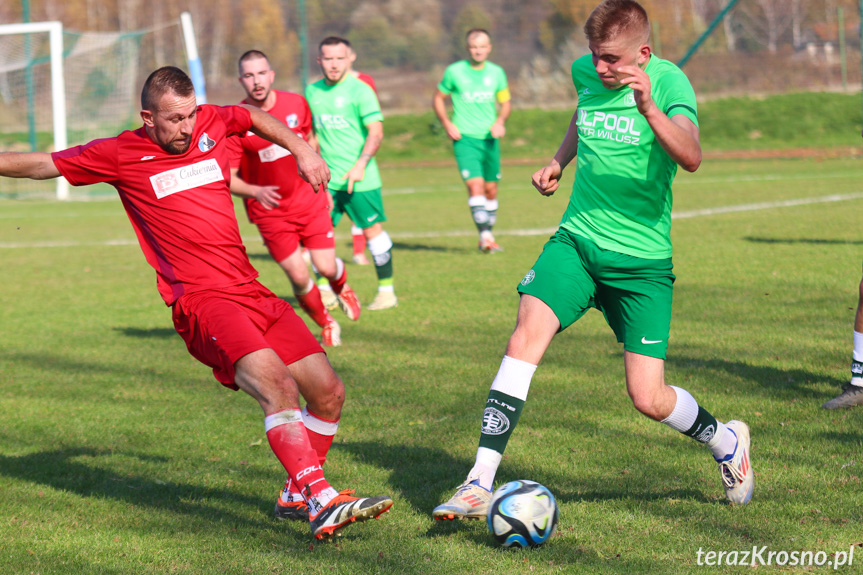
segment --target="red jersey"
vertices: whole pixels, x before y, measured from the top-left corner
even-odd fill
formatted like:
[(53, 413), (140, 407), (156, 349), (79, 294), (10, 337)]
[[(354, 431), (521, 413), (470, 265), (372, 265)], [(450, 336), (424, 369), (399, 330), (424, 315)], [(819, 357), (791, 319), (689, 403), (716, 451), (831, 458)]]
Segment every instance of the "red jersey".
[(244, 135), (252, 126), (250, 112), (237, 106), (222, 107), (203, 105), (197, 108), (197, 117), (190, 147), (184, 154), (169, 154), (149, 138), (144, 127), (51, 154), (54, 163), (63, 176), (74, 186), (106, 182), (117, 189), (147, 261), (156, 271), (158, 290), (169, 306), (185, 293), (249, 283), (258, 276), (250, 262), (242, 242), (229, 189), (230, 175), (227, 141), (234, 139), (228, 136)]
[[(268, 211), (256, 200), (244, 197), (244, 202), (250, 221), (257, 224), (262, 218), (290, 218), (326, 206), (326, 196), (315, 192), (311, 185), (299, 176), (295, 157), (287, 149), (249, 132), (243, 139), (232, 139), (229, 143), (232, 168), (239, 168), (239, 176), (246, 182), (256, 185), (273, 185), (279, 187), (278, 193), (282, 196), (278, 207)], [(312, 129), (312, 118), (309, 106), (305, 98), (299, 94), (273, 90), (276, 97), (275, 104), (268, 112), (306, 141)]]
[(367, 74), (359, 72), (356, 72), (356, 77), (371, 87), (377, 95), (377, 89), (373, 77)]

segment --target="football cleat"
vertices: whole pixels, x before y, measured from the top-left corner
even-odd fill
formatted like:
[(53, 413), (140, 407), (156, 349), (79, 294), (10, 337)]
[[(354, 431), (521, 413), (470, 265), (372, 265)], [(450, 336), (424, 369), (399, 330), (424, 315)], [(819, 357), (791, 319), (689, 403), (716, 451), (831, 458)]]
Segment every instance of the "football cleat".
[(478, 480), (467, 481), (460, 486), (453, 497), (445, 503), (436, 507), (433, 511), (434, 520), (477, 519), (486, 520), (489, 505), (492, 495), (490, 491), (479, 485)]
[(740, 421), (732, 420), (725, 424), (728, 430), (736, 436), (737, 444), (733, 452), (717, 463), (727, 498), (733, 503), (742, 505), (748, 503), (752, 496), (754, 488), (754, 472), (751, 465), (750, 454), (750, 434), (748, 426)]
[(370, 265), (370, 261), (364, 253), (358, 253), (353, 255), (352, 260), (354, 264), (361, 265)]
[(352, 490), (343, 490), (313, 517), (310, 517), (310, 525), (313, 536), (317, 539), (329, 540), (340, 535), (342, 530), (351, 523), (365, 521), (379, 516), (390, 509), (393, 504), (392, 499), (386, 496), (359, 498), (351, 496)]
[(489, 237), (480, 238), (478, 245), (479, 251), (483, 253), (493, 253), (502, 252), (503, 250), (496, 242), (493, 237), (487, 236)]
[(822, 405), (822, 408), (827, 409), (849, 408), (858, 405), (863, 405), (863, 387), (849, 383), (844, 386), (841, 394)]
[(296, 520), (309, 521), (309, 511), (307, 505), (299, 495), (294, 495), (290, 501), (286, 503), (282, 501), (280, 496), (277, 500), (274, 511), (274, 515), (275, 519), (284, 520)]
[(340, 330), (340, 325), (334, 321), (325, 326), (322, 331), (321, 340), (321, 345), (329, 347), (336, 347), (341, 345)]
[(398, 303), (396, 295), (391, 291), (378, 291), (374, 299), (367, 307), (368, 310), (373, 311), (383, 310), (397, 307)]
[(357, 296), (346, 282), (343, 286), (342, 291), (337, 296), (338, 304), (349, 319), (355, 321), (360, 318), (361, 310), (361, 305)]
[(325, 307), (329, 310), (335, 309), (338, 305), (338, 299), (336, 295), (333, 291), (329, 286), (323, 287), (319, 285), (319, 289), (321, 296), (322, 301)]

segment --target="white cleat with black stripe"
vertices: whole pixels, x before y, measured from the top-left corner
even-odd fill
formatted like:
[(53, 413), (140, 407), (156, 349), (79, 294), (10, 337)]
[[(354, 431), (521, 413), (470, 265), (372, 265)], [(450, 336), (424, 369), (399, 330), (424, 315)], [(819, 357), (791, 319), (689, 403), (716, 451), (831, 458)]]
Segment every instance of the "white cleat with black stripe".
[(390, 509), (393, 504), (392, 499), (386, 496), (359, 498), (351, 496), (352, 490), (343, 490), (315, 515), (310, 517), (310, 525), (313, 536), (317, 539), (330, 540), (334, 537), (341, 535), (341, 530), (352, 523), (365, 521), (369, 519), (375, 519)]

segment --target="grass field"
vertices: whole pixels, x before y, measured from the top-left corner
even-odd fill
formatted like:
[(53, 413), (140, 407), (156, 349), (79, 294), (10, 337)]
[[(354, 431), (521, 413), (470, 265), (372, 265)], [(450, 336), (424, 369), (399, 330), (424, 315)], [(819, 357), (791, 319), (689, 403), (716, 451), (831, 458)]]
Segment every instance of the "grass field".
[[(380, 521), (353, 527), (334, 545), (314, 542), (305, 524), (275, 523), (270, 512), (284, 475), (266, 444), (259, 408), (249, 397), (220, 388), (207, 369), (186, 355), (118, 201), (61, 203), (41, 200), (1, 202), (0, 244), (5, 282), (0, 297), (0, 573), (65, 573), (705, 573), (750, 569), (698, 566), (698, 551), (752, 550), (824, 552), (827, 559), (862, 542), (863, 411), (826, 412), (818, 406), (836, 394), (847, 377), (861, 250), (858, 215), (863, 203), (863, 168), (857, 159), (708, 161), (696, 175), (680, 174), (675, 185), (675, 298), (667, 381), (686, 388), (721, 419), (743, 418), (752, 427), (756, 490), (750, 506), (727, 506), (715, 466), (706, 448), (636, 413), (624, 392), (621, 349), (596, 311), (557, 337), (535, 376), (526, 410), (508, 448), (497, 483), (524, 477), (542, 482), (554, 491), (561, 509), (559, 533), (542, 549), (527, 552), (498, 549), (482, 523), (434, 523), (429, 511), (457, 487), (473, 460), (484, 401), (515, 319), (517, 283), (533, 262), (566, 205), (568, 191), (543, 199), (527, 185), (532, 167), (506, 166), (497, 236), (505, 253), (481, 256), (455, 168), (389, 168), (384, 171), (400, 306), (395, 310), (364, 314), (357, 324), (342, 320), (344, 345), (328, 354), (349, 389), (342, 423), (325, 469), (332, 484), (364, 494), (391, 494), (396, 504)], [(264, 283), (286, 298), (291, 290), (250, 226), (241, 219), (243, 236)], [(373, 269), (350, 266), (350, 282), (366, 302), (376, 289)], [(863, 548), (857, 547), (854, 565), (839, 571), (861, 572)], [(342, 225), (338, 250), (349, 257), (346, 230)], [(768, 567), (771, 572), (805, 572), (798, 567)]]

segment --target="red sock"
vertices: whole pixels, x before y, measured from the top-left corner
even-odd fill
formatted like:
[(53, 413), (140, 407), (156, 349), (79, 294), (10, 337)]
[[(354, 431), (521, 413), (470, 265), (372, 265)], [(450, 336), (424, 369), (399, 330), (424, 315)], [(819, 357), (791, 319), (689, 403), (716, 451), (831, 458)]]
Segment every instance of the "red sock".
[[(347, 269), (343, 262), (340, 258), (336, 258), (337, 274), (337, 278), (334, 280), (328, 280), (330, 286), (336, 295), (340, 294), (346, 282), (347, 276)], [(341, 269), (341, 273), (337, 272)]]
[(331, 487), (325, 478), (316, 452), (311, 445), (303, 423), (300, 411), (296, 409), (286, 409), (267, 416), (265, 420), (265, 427), (268, 440), (274, 453), (282, 464), (295, 485), (299, 487), (305, 498), (316, 495), (325, 489)]
[(366, 239), (363, 233), (357, 234), (352, 234), (353, 246), (353, 255), (361, 255), (365, 253), (366, 247)]
[(320, 464), (323, 465), (326, 460), (327, 454), (330, 448), (338, 428), (338, 421), (327, 420), (310, 412), (307, 406), (302, 411), (303, 422), (311, 445), (315, 450), (318, 455)]
[(327, 310), (322, 301), (319, 289), (315, 283), (310, 278), (310, 282), (311, 287), (307, 293), (303, 294), (294, 292), (300, 306), (320, 327), (324, 327), (334, 321), (332, 317)]

